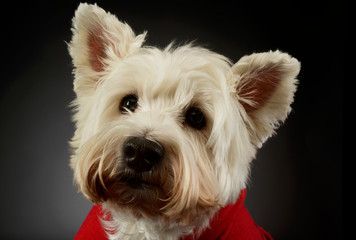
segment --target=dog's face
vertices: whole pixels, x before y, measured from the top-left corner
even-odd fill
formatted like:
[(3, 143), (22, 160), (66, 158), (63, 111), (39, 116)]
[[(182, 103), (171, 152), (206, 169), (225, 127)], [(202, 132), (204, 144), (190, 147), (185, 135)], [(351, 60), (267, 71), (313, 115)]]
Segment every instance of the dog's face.
[(236, 201), (248, 178), (250, 161), (254, 158), (256, 150), (274, 131), (280, 121), (284, 121), (289, 111), (295, 90), (296, 76), (300, 70), (298, 60), (278, 51), (256, 54), (244, 57), (234, 65), (222, 56), (202, 48), (189, 45), (178, 47), (170, 46), (163, 50), (151, 47), (143, 47), (145, 34), (136, 36), (128, 25), (118, 21), (116, 17), (94, 5), (80, 4), (73, 21), (73, 38), (69, 46), (75, 69), (74, 87), (77, 97), (73, 103), (75, 110), (76, 131), (71, 143), (73, 150), (71, 161), (75, 179), (81, 192), (93, 203), (108, 202), (112, 207), (126, 211), (138, 218), (156, 218), (188, 224), (196, 222), (203, 217), (209, 217), (220, 207)]

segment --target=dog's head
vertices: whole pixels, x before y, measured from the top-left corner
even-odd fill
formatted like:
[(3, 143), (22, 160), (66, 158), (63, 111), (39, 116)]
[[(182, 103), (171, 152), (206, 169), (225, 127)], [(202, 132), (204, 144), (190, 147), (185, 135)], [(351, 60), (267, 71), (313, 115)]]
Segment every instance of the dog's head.
[(191, 223), (202, 216), (211, 216), (219, 207), (236, 201), (241, 190), (246, 187), (250, 163), (257, 149), (285, 119), (290, 111), (300, 66), (299, 61), (280, 51), (253, 54), (242, 58), (234, 64), (224, 57), (203, 48), (190, 45), (175, 47), (171, 45), (163, 50), (143, 45), (145, 34), (135, 35), (129, 26), (95, 5), (80, 4), (73, 20), (73, 38), (68, 47), (75, 67), (74, 89), (77, 97), (74, 102), (76, 131), (71, 143), (73, 150), (71, 161), (75, 180), (81, 192), (93, 203), (107, 202), (116, 207), (132, 213), (135, 217), (158, 218), (186, 223)]

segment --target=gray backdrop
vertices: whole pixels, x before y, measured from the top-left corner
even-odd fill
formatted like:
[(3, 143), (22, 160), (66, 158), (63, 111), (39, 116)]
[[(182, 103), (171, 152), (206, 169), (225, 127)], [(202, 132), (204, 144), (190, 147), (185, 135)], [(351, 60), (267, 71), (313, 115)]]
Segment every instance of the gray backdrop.
[[(342, 123), (343, 71), (344, 41), (340, 26), (342, 22), (341, 8), (324, 1), (312, 4), (299, 1), (263, 4), (253, 2), (233, 4), (221, 1), (200, 5), (182, 1), (164, 1), (160, 3), (111, 1), (101, 1), (99, 5), (130, 24), (137, 33), (148, 30), (148, 44), (164, 47), (173, 39), (179, 43), (193, 40), (236, 61), (243, 55), (255, 52), (280, 49), (298, 58), (302, 63), (299, 87), (290, 117), (278, 131), (278, 135), (270, 139), (259, 152), (254, 162), (246, 201), (246, 205), (254, 219), (277, 239), (342, 239)], [(68, 166), (69, 157), (68, 142), (74, 130), (68, 105), (74, 97), (72, 90), (72, 68), (65, 41), (71, 41), (71, 19), (79, 2), (74, 1), (27, 1), (27, 3), (11, 2), (3, 6), (1, 38), (2, 74), (1, 80), (0, 155), (1, 164), (0, 171), (1, 196), (0, 201), (0, 239), (72, 239), (85, 217), (91, 206), (77, 191), (72, 180), (72, 174)]]

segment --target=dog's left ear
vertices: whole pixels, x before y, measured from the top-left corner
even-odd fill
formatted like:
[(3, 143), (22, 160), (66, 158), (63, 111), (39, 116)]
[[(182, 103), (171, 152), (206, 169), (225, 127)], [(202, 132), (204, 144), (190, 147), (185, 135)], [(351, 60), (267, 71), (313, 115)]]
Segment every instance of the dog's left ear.
[(243, 107), (243, 112), (246, 113), (246, 121), (249, 126), (251, 140), (254, 145), (260, 147), (265, 140), (273, 134), (275, 129), (284, 121), (291, 110), (290, 106), (293, 101), (297, 82), (296, 78), (300, 70), (300, 64), (296, 59), (285, 53), (278, 51), (272, 52), (258, 53), (242, 57), (237, 63), (233, 65), (232, 70), (235, 77), (235, 88), (239, 106)]
[(130, 26), (120, 21), (113, 15), (106, 12), (95, 4), (94, 5), (81, 3), (76, 11), (73, 20), (73, 26), (72, 30), (73, 34), (72, 40), (69, 44), (69, 52), (72, 57), (75, 68), (75, 90), (79, 89), (87, 91), (93, 89), (98, 80), (110, 71), (110, 66), (115, 66), (115, 62), (119, 61), (130, 55), (138, 51), (143, 43), (145, 38), (145, 33), (140, 35), (136, 36)]

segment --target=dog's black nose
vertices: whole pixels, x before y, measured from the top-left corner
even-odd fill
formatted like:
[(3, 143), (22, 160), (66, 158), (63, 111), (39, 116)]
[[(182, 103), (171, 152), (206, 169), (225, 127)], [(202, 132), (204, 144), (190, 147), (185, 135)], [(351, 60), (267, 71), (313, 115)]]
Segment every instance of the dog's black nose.
[(163, 147), (158, 143), (147, 139), (142, 137), (129, 137), (124, 143), (122, 148), (123, 158), (127, 164), (129, 168), (133, 169), (134, 171), (138, 173), (150, 171), (156, 166), (157, 166), (160, 161), (163, 157), (165, 152)]

